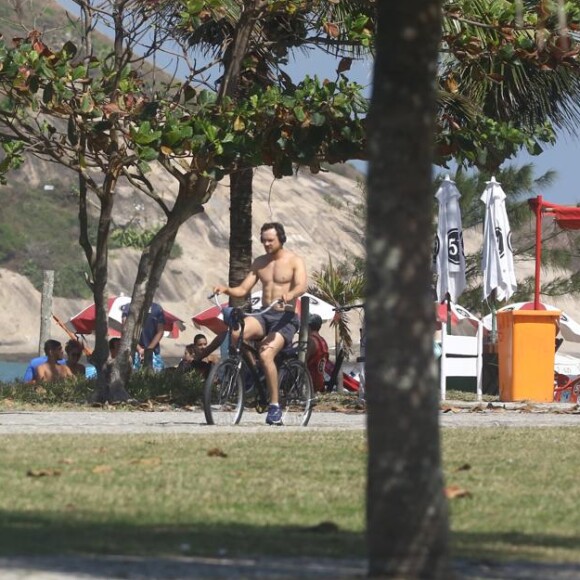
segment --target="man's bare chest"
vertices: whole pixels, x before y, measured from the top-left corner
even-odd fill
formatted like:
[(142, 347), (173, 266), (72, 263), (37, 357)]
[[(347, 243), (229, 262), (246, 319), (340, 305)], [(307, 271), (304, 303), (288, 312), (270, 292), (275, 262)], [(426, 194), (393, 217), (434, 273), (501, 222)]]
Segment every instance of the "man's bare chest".
[(278, 284), (287, 284), (292, 281), (293, 273), (292, 265), (289, 261), (285, 260), (283, 261), (274, 261), (269, 263), (262, 269), (260, 277), (263, 282), (268, 282)]

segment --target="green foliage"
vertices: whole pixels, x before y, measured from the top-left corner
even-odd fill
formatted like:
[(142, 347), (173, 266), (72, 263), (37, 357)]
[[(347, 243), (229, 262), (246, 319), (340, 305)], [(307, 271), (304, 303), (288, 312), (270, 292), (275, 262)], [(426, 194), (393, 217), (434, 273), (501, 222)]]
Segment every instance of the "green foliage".
[(327, 203), (332, 207), (338, 209), (342, 209), (343, 207), (343, 203), (333, 195), (326, 193), (322, 193), (322, 197), (326, 203)]
[[(118, 248), (130, 248), (143, 249), (149, 245), (154, 237), (158, 232), (160, 228), (144, 229), (132, 226), (114, 229), (110, 235), (111, 249)], [(170, 253), (170, 259), (175, 259), (183, 256), (183, 250), (179, 244), (174, 243)]]
[[(364, 273), (349, 261), (340, 262), (336, 266), (329, 255), (328, 264), (312, 274), (313, 285), (307, 291), (335, 306), (347, 306), (361, 301), (364, 296), (364, 286), (365, 280)], [(349, 315), (345, 312), (340, 312), (329, 326), (335, 327), (336, 337), (348, 354), (352, 349), (352, 338), (349, 327)]]
[(201, 375), (196, 372), (183, 373), (173, 369), (167, 369), (159, 374), (146, 371), (141, 371), (133, 373), (126, 388), (132, 397), (140, 401), (155, 400), (180, 405), (187, 405), (200, 404), (202, 399), (204, 381)]
[(44, 384), (24, 384), (19, 381), (12, 383), (0, 383), (0, 399), (9, 399), (16, 402), (39, 405), (64, 405), (62, 404), (75, 405), (87, 403), (95, 384), (90, 381), (83, 378)]
[[(184, 373), (178, 372), (173, 369), (168, 369), (160, 373), (154, 373), (142, 371), (134, 373), (129, 382), (127, 388), (132, 397), (143, 402), (148, 401), (163, 402), (180, 406), (201, 404), (201, 400), (203, 392), (203, 378), (196, 372)], [(24, 384), (19, 381), (12, 383), (0, 383), (0, 399), (9, 399), (15, 402), (39, 405), (79, 405), (86, 404), (91, 398), (95, 384), (93, 380), (75, 378), (70, 380), (43, 384)]]
[(183, 249), (179, 243), (175, 242), (172, 247), (170, 254), (169, 259), (177, 259), (182, 257), (183, 255)]
[[(525, 2), (518, 6), (516, 2), (484, 2), (478, 0), (443, 3), (443, 29), (439, 81), (439, 108), (437, 116), (437, 147), (438, 163), (444, 165), (452, 159), (465, 166), (475, 166), (492, 172), (523, 147), (533, 155), (541, 154), (544, 145), (555, 141), (555, 128), (564, 128), (573, 131), (580, 119), (578, 100), (580, 93), (580, 76), (577, 64), (578, 40), (574, 35), (562, 36), (555, 3)], [(578, 5), (566, 2), (564, 9), (569, 25), (574, 28), (578, 23)]]
[(0, 222), (0, 264), (8, 261), (15, 257), (20, 249), (24, 247), (26, 240), (13, 224)]
[(131, 226), (121, 228), (114, 229), (110, 235), (111, 243), (111, 248), (134, 248), (143, 249), (149, 244), (159, 229), (143, 229)]
[(198, 167), (217, 181), (243, 161), (252, 166), (266, 164), (272, 166), (275, 177), (293, 174), (293, 163), (310, 166), (313, 171), (318, 171), (323, 160), (336, 163), (363, 156), (366, 142), (363, 120), (368, 108), (368, 101), (361, 96), (362, 86), (348, 81), (342, 74), (335, 82), (322, 81), (316, 77), (307, 77), (289, 92), (273, 85), (263, 90), (256, 85), (247, 98), (236, 103), (226, 99), (225, 103), (218, 103), (213, 92), (203, 90), (184, 93), (184, 106), (175, 112), (167, 111), (166, 115), (144, 120), (131, 129), (132, 146), (139, 152), (142, 160), (148, 162), (158, 158), (190, 153), (196, 157)]
[(88, 298), (90, 293), (85, 281), (86, 264), (80, 248), (70, 242), (78, 237), (78, 220), (75, 206), (70, 204), (70, 183), (65, 177), (51, 182), (55, 189), (48, 191), (38, 188), (23, 188), (17, 179), (9, 186), (0, 189), (0, 202), (2, 209), (0, 216), (0, 266), (18, 271), (27, 277), (38, 290), (42, 288), (44, 270), (55, 270), (54, 292), (55, 296)]

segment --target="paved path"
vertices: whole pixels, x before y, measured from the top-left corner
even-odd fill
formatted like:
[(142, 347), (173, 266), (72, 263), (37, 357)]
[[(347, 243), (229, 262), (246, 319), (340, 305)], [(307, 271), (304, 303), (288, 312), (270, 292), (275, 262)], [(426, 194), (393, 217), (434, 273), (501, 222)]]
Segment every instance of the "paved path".
[[(232, 432), (261, 432), (272, 427), (264, 425), (264, 416), (253, 412), (245, 413), (239, 426), (232, 427), (220, 426), (207, 426), (202, 411), (122, 411), (113, 409), (92, 411), (0, 411), (0, 434), (34, 434), (67, 433), (104, 434), (179, 433), (202, 434)], [(511, 404), (477, 405), (457, 402), (447, 404), (440, 413), (440, 422), (443, 427), (459, 428), (464, 427), (537, 427), (580, 426), (580, 413), (571, 405), (543, 405), (527, 406)], [(317, 412), (312, 415), (308, 429), (321, 431), (336, 430), (360, 430), (366, 427), (366, 416), (360, 412)], [(302, 428), (296, 427), (285, 427), (293, 430)]]
[[(202, 411), (135, 411), (100, 410), (94, 411), (67, 412), (33, 411), (0, 412), (0, 434), (19, 433), (41, 434), (56, 433), (115, 434), (172, 433), (205, 434), (231, 432), (262, 432), (273, 428), (265, 424), (265, 415), (252, 412), (245, 412), (239, 426), (208, 426)], [(330, 412), (313, 414), (308, 429), (324, 431), (329, 430), (339, 430), (364, 429), (366, 419), (362, 412), (351, 414)], [(283, 427), (286, 429), (299, 430), (304, 428), (296, 427)]]

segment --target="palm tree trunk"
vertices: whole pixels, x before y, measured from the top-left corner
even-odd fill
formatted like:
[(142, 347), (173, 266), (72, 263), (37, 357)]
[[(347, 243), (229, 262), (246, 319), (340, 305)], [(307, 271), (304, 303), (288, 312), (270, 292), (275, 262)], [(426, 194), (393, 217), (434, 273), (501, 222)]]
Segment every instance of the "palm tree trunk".
[[(250, 269), (252, 258), (252, 218), (253, 172), (252, 168), (243, 168), (231, 174), (230, 181), (230, 232), (229, 245), (230, 257), (228, 286), (237, 286), (243, 281)], [(243, 303), (243, 299), (237, 301)]]
[(436, 0), (409, 0), (405, 2), (378, 2), (379, 21), (372, 107), (369, 125), (370, 171), (369, 178), (367, 256), (367, 388), (369, 453), (367, 499), (367, 523), (370, 575), (392, 578), (450, 578), (447, 538), (447, 511), (440, 460), (437, 389), (433, 353), (434, 316), (430, 290), (432, 224), (431, 169), (435, 103), (434, 86), (440, 28), (440, 3)]

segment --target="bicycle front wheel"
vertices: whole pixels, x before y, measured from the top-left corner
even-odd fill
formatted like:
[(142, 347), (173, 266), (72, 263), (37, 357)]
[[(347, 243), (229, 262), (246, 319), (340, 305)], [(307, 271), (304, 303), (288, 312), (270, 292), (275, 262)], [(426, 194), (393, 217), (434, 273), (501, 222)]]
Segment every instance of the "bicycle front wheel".
[(243, 381), (236, 361), (231, 359), (224, 359), (212, 367), (204, 386), (204, 395), (203, 404), (206, 421), (210, 425), (235, 425), (240, 422), (243, 411)]
[(279, 393), (280, 403), (282, 410), (282, 421), (284, 425), (306, 426), (310, 419), (314, 401), (314, 392), (311, 377), (305, 365), (299, 361), (293, 359), (283, 363), (279, 372), (280, 376), (279, 381)]

